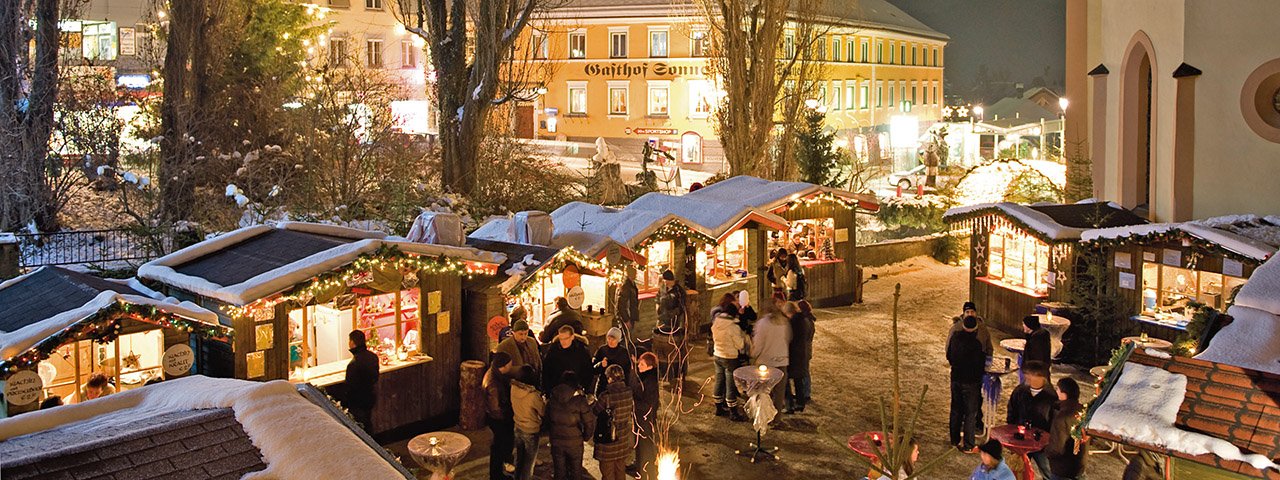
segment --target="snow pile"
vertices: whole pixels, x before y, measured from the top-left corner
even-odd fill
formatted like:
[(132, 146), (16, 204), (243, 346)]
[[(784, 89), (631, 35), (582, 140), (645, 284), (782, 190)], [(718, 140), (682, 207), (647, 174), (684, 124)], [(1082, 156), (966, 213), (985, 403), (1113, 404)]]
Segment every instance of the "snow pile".
[(1053, 220), (1050, 216), (1026, 206), (1010, 202), (1001, 202), (997, 203), (986, 203), (949, 208), (944, 215), (944, 220), (973, 213), (987, 209), (997, 209), (1027, 225), (1031, 229), (1047, 236), (1053, 240), (1074, 240), (1081, 239), (1086, 230), (1062, 225)]
[[(103, 291), (85, 305), (27, 325), (10, 332), (0, 331), (0, 359), (11, 359), (29, 350), (37, 344), (62, 330), (80, 322), (115, 303), (126, 303), (135, 305), (154, 306), (163, 311), (212, 325), (219, 325), (217, 315), (195, 304), (170, 298), (159, 300), (136, 295), (124, 294), (112, 291)], [(1, 284), (0, 289), (7, 287), (26, 277), (22, 276)]]
[(245, 479), (330, 478), (402, 478), (401, 474), (357, 436), (323, 409), (301, 396), (290, 383), (280, 380), (264, 383), (241, 380), (190, 376), (127, 391), (82, 403), (63, 406), (56, 409), (32, 412), (0, 421), (0, 440), (56, 429), (103, 436), (117, 435), (139, 419), (180, 411), (230, 407), (252, 442), (262, 454), (268, 469), (246, 475)]
[[(470, 248), (412, 242), (400, 237), (387, 235), (383, 233), (334, 225), (297, 222), (283, 222), (273, 227), (262, 225), (244, 228), (201, 242), (145, 264), (138, 271), (138, 277), (159, 282), (193, 293), (234, 305), (245, 305), (274, 293), (304, 282), (319, 274), (337, 269), (354, 261), (361, 255), (378, 251), (382, 246), (394, 246), (406, 253), (435, 257), (442, 256), (492, 264), (502, 264), (506, 259), (502, 254)], [(276, 228), (349, 239), (353, 241), (268, 271), (235, 285), (219, 285), (202, 278), (179, 273), (174, 267), (229, 247)]]
[(1235, 304), (1226, 311), (1235, 320), (1215, 335), (1208, 348), (1200, 354), (1196, 358), (1280, 375), (1280, 260), (1273, 257), (1257, 269), (1235, 297)]
[(510, 291), (522, 282), (525, 277), (533, 271), (536, 271), (541, 262), (535, 260), (533, 254), (528, 254), (520, 261), (515, 263), (504, 272), (508, 277), (504, 282), (499, 285), (500, 290), (505, 293)]
[(1264, 456), (1244, 453), (1236, 446), (1224, 440), (1177, 428), (1174, 423), (1186, 393), (1187, 376), (1140, 364), (1127, 363), (1103, 404), (1097, 409), (1088, 425), (1090, 429), (1115, 435), (1127, 441), (1156, 446), (1191, 455), (1213, 454), (1223, 459), (1241, 461), (1261, 470), (1280, 467)]

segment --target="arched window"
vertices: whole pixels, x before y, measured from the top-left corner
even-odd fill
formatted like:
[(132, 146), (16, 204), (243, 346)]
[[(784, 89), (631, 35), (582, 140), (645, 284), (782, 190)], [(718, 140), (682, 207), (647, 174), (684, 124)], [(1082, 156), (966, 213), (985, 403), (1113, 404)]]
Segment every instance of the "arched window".
[(1121, 72), (1120, 157), (1120, 195), (1125, 206), (1146, 212), (1152, 208), (1155, 179), (1153, 174), (1155, 126), (1155, 89), (1154, 72), (1156, 68), (1154, 53), (1150, 40), (1145, 33), (1139, 31), (1130, 43)]

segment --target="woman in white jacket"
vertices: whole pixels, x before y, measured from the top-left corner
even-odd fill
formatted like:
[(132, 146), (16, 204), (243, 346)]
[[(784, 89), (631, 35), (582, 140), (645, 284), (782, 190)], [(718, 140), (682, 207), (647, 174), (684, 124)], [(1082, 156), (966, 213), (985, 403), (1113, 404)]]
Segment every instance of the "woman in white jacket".
[(739, 393), (734, 383), (733, 371), (743, 365), (744, 361), (742, 357), (748, 346), (748, 339), (740, 327), (738, 320), (739, 309), (736, 297), (733, 293), (727, 293), (722, 299), (719, 305), (711, 311), (713, 322), (711, 327), (712, 339), (712, 352), (716, 370), (715, 384), (713, 392), (717, 416), (728, 416), (735, 421), (743, 421), (747, 417), (737, 409)]
[(793, 314), (797, 308), (794, 303), (787, 302), (779, 309), (776, 302), (770, 302), (763, 306), (767, 310), (755, 327), (750, 351), (753, 364), (764, 365), (782, 370), (784, 376), (781, 382), (772, 390), (771, 395), (776, 408), (781, 412), (784, 407), (784, 393), (787, 380), (785, 375), (789, 361), (789, 345), (792, 334), (788, 315), (785, 311), (790, 308)]

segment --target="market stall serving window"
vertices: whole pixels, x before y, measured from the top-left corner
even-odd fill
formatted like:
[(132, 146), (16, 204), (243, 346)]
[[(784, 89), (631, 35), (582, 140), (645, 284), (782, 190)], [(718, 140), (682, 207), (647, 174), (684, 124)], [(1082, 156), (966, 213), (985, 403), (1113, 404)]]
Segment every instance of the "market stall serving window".
[(365, 331), (369, 349), (379, 355), (383, 368), (409, 363), (421, 354), (420, 328), (421, 294), (417, 288), (395, 292), (359, 297), (353, 294), (341, 295), (328, 303), (308, 306), (289, 311), (289, 360), (290, 380), (329, 383), (341, 381), (347, 362), (351, 357), (348, 346), (348, 334), (355, 329)]
[(788, 229), (771, 235), (769, 248), (771, 252), (783, 247), (790, 253), (796, 254), (803, 264), (829, 263), (843, 261), (836, 255), (835, 244), (838, 241), (834, 218), (829, 217), (823, 218), (797, 220), (792, 221)]
[(670, 268), (674, 261), (672, 240), (654, 242), (645, 249), (644, 254), (647, 260), (647, 265), (642, 269), (638, 269), (635, 280), (640, 290), (658, 290), (662, 284), (661, 277), (663, 271)]
[(698, 265), (702, 270), (704, 277), (708, 283), (713, 284), (725, 283), (749, 276), (747, 233), (746, 229), (739, 229), (730, 234), (721, 242), (717, 245), (706, 244), (698, 253)]
[(39, 363), (37, 370), (44, 384), (46, 398), (53, 395), (61, 396), (67, 403), (77, 403), (85, 400), (83, 388), (92, 375), (100, 373), (107, 376), (118, 391), (140, 387), (150, 379), (163, 378), (162, 359), (164, 351), (164, 336), (162, 328), (155, 328), (145, 331), (122, 335), (110, 342), (99, 342), (88, 340), (71, 342), (61, 346), (47, 359)]
[(1221, 311), (1225, 309), (1225, 302), (1235, 288), (1244, 284), (1246, 279), (1213, 272), (1206, 272), (1154, 263), (1144, 263), (1142, 275), (1142, 299), (1141, 314), (1163, 320), (1175, 320), (1181, 323), (1188, 322), (1193, 313), (1187, 307), (1189, 302), (1198, 302)]
[(989, 234), (989, 264), (986, 280), (1016, 289), (1029, 290), (1038, 295), (1048, 295), (1048, 279), (1050, 247), (1037, 239), (1020, 231), (1007, 228), (1001, 228)]
[(584, 299), (581, 309), (594, 311), (605, 309), (607, 294), (606, 289), (607, 279), (599, 276), (580, 273), (576, 266), (570, 265), (563, 272), (545, 276), (538, 280), (518, 296), (508, 299), (508, 310), (514, 309), (517, 304), (525, 307), (531, 329), (535, 334), (540, 333), (550, 320), (556, 310), (555, 299), (563, 295), (574, 287), (579, 286), (583, 289)]

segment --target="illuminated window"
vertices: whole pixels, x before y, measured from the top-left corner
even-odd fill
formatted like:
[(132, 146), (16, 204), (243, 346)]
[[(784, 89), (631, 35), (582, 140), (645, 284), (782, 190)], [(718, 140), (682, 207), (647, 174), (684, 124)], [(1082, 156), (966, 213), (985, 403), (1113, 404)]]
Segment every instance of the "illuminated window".
[(648, 264), (642, 269), (638, 269), (636, 281), (641, 290), (657, 290), (662, 284), (661, 276), (663, 271), (671, 267), (673, 263), (673, 245), (671, 241), (657, 241), (646, 248), (644, 253)]
[(574, 32), (569, 34), (569, 57), (577, 59), (586, 58), (586, 34), (583, 32)]
[(715, 99), (716, 91), (713, 84), (707, 80), (689, 80), (688, 85), (690, 96), (690, 116), (694, 118), (706, 118), (711, 114), (715, 103)]
[(401, 50), (402, 68), (412, 68), (417, 66), (417, 53), (419, 49), (414, 44), (413, 40), (401, 40)]
[(117, 392), (143, 386), (147, 380), (163, 378), (162, 361), (164, 349), (164, 329), (153, 328), (145, 331), (121, 335), (112, 341), (102, 342), (85, 340), (71, 342), (56, 348), (51, 356), (39, 363), (37, 370), (42, 376), (48, 375), (42, 390), (48, 395), (58, 395), (70, 404), (85, 401), (83, 387), (93, 374), (104, 374), (114, 383)]
[(1030, 290), (1039, 295), (1047, 294), (1048, 285), (1049, 249), (1048, 245), (1020, 231), (1006, 228), (1001, 228), (989, 234), (989, 264), (987, 278), (1009, 286)]
[(696, 57), (705, 57), (710, 55), (710, 40), (709, 31), (705, 30), (695, 30), (691, 32), (691, 56)]
[(883, 107), (884, 92), (883, 81), (877, 81), (876, 107), (879, 108)]
[(109, 61), (117, 59), (118, 51), (118, 31), (116, 22), (99, 22), (83, 21), (82, 26), (82, 54), (85, 59)]
[(718, 245), (705, 245), (699, 253), (699, 263), (702, 267), (704, 276), (708, 283), (723, 283), (746, 277), (749, 273), (748, 267), (747, 242), (747, 231), (742, 228), (730, 234)]
[(1246, 282), (1244, 278), (1235, 277), (1213, 272), (1207, 272), (1164, 265), (1152, 262), (1144, 262), (1142, 276), (1142, 299), (1141, 314), (1161, 318), (1181, 316), (1183, 320), (1189, 320), (1194, 313), (1187, 308), (1188, 302), (1197, 302), (1219, 310), (1224, 310), (1226, 299), (1230, 297), (1232, 290)]
[(864, 84), (860, 86), (859, 99), (859, 107), (864, 110), (869, 108), (869, 86)]
[(621, 81), (618, 83), (610, 82), (608, 88), (609, 110), (609, 115), (626, 115), (628, 112), (628, 93), (627, 81)]
[(623, 31), (617, 32), (610, 32), (610, 58), (626, 58), (628, 54), (628, 50), (627, 46), (628, 38), (627, 32)]
[(667, 116), (669, 113), (669, 81), (650, 81), (648, 85), (648, 115), (655, 116)]
[(857, 107), (856, 99), (857, 82), (855, 81), (845, 81), (845, 103), (844, 108), (847, 110), (851, 110)]
[(841, 47), (843, 42), (841, 37), (833, 37), (831, 43), (831, 61), (838, 61), (842, 58), (841, 51)]
[(836, 261), (840, 260), (835, 252), (836, 232), (834, 219), (830, 217), (796, 220), (791, 222), (790, 228), (770, 235), (768, 247), (771, 252), (781, 248), (797, 255), (800, 260), (808, 262), (827, 261)]
[(362, 330), (366, 335), (370, 350), (394, 359), (400, 351), (415, 354), (421, 351), (420, 330), (420, 289), (414, 288), (396, 292), (360, 297), (341, 295), (326, 304), (310, 305), (289, 311), (289, 377), (295, 381), (311, 381), (321, 378), (325, 379), (322, 383), (341, 381), (351, 355), (348, 351), (348, 335), (353, 330)]
[(668, 44), (669, 46), (669, 32), (666, 30), (655, 30), (649, 32), (650, 42), (649, 53), (650, 57), (667, 57), (669, 53)]
[(587, 89), (586, 82), (581, 82), (570, 82), (568, 86), (569, 106), (568, 110), (570, 114), (586, 115), (587, 111)]

